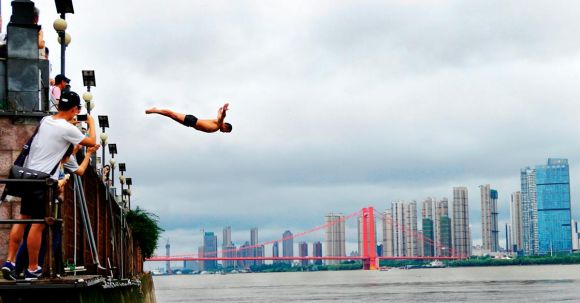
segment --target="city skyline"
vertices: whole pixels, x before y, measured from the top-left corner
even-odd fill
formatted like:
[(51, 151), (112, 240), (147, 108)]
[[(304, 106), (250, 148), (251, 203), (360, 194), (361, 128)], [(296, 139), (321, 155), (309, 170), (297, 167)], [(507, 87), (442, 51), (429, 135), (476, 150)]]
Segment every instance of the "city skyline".
[[(482, 251), (492, 253), (502, 250), (527, 254), (547, 254), (546, 241), (549, 241), (550, 250), (561, 251), (571, 251), (578, 243), (573, 244), (572, 223), (576, 224), (570, 216), (569, 169), (567, 159), (548, 159), (546, 165), (536, 165), (534, 169), (527, 167), (520, 170), (521, 190), (511, 194), (510, 207), (511, 222), (505, 224), (505, 246), (500, 245), (499, 229), (497, 225), (497, 204), (498, 192), (489, 185), (480, 185), (480, 204), (482, 208), (482, 235), (487, 233), (482, 242)], [(417, 217), (416, 201), (393, 201), (390, 208), (376, 215), (376, 219), (382, 223), (382, 229), (375, 228), (375, 238), (381, 255), (390, 256), (435, 256), (466, 255), (465, 239), (471, 239), (470, 228), (465, 228), (469, 221), (469, 216), (466, 211), (469, 198), (466, 187), (453, 187), (453, 221), (449, 215), (449, 203), (446, 197), (439, 199), (428, 197), (423, 200), (420, 217)], [(325, 216), (325, 226), (336, 219), (338, 223), (325, 227), (325, 247), (330, 252), (323, 255), (343, 256), (347, 254), (333, 252), (346, 249), (343, 215), (330, 213)], [(291, 230), (286, 230), (282, 236), (283, 256), (294, 256), (294, 238)], [(529, 233), (532, 225), (542, 226), (540, 234), (524, 239), (524, 216), (526, 212), (534, 222), (527, 227)], [(544, 217), (553, 215), (551, 209), (561, 212), (562, 207), (568, 207), (566, 218), (558, 217), (563, 226), (568, 226), (568, 232), (553, 225), (554, 219)], [(258, 227), (250, 228), (250, 242), (244, 245), (258, 246)], [(265, 256), (264, 244), (242, 254), (249, 256)], [(229, 242), (234, 247), (231, 241), (231, 226), (223, 228), (223, 249)], [(307, 241), (299, 241), (297, 248), (299, 256), (308, 256)], [(543, 249), (534, 252), (526, 251), (525, 247), (535, 242), (539, 243), (543, 242)], [(361, 254), (361, 216), (357, 218), (358, 238), (358, 249), (356, 253)], [(272, 248), (272, 256), (278, 255), (278, 242)], [(534, 209), (533, 200), (541, 206), (535, 206), (535, 215), (526, 209)], [(477, 244), (468, 240), (469, 251)], [(376, 234), (380, 229), (383, 233), (382, 242)], [(522, 204), (521, 191), (528, 192)], [(417, 230), (417, 218), (423, 223)], [(538, 170), (540, 174), (540, 181), (535, 177)], [(261, 264), (261, 261), (249, 261), (253, 264)], [(536, 193), (537, 187), (541, 188), (539, 194)], [(543, 211), (548, 214), (536, 214)], [(312, 254), (316, 251), (313, 245)], [(564, 243), (558, 242), (566, 239)], [(200, 252), (204, 249), (201, 245)]]

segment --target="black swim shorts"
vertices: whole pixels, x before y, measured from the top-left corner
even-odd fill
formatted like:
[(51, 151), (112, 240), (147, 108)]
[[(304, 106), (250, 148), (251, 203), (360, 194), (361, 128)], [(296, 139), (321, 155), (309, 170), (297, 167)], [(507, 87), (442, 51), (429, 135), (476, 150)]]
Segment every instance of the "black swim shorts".
[(198, 119), (195, 116), (191, 115), (185, 115), (184, 121), (183, 124), (184, 125), (188, 127), (195, 127), (196, 124)]
[(21, 206), (20, 213), (23, 215), (28, 215), (35, 219), (44, 219), (46, 211), (46, 202), (44, 192), (42, 189), (34, 189), (27, 194), (22, 197), (21, 202)]

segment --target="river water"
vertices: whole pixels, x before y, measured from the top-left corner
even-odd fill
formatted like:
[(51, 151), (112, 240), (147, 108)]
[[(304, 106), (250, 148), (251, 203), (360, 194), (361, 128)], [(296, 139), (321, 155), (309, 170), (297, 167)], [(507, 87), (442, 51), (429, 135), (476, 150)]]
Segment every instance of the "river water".
[(580, 302), (580, 265), (546, 265), (542, 266), (473, 267), (428, 269), (413, 269), (409, 270), (395, 269), (387, 271), (351, 271), (276, 273), (260, 273), (217, 275), (188, 275), (154, 276), (155, 290), (158, 303), (171, 302), (292, 302), (359, 302), (382, 301), (405, 302)]

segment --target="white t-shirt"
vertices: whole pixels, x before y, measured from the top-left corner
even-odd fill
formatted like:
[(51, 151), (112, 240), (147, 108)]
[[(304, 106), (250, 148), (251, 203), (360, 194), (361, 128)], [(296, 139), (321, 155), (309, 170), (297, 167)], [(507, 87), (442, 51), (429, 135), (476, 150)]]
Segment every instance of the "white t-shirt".
[(64, 163), (64, 168), (74, 173), (75, 172), (80, 168), (80, 167), (77, 161), (76, 160), (74, 153), (69, 159), (68, 161)]
[[(29, 154), (23, 167), (25, 167), (44, 172), (49, 174), (62, 159), (70, 144), (76, 145), (80, 143), (85, 137), (78, 128), (63, 119), (54, 119), (51, 115), (42, 119), (40, 128), (31, 145)], [(58, 168), (52, 178), (58, 181)]]

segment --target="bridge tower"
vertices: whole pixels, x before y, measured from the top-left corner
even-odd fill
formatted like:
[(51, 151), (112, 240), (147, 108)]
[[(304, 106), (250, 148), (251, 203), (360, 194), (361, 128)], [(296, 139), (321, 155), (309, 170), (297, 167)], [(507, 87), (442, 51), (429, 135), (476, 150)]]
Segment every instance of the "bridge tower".
[[(166, 256), (169, 260), (170, 256), (170, 247), (169, 238), (167, 238), (166, 247), (165, 245), (166, 251)], [(173, 272), (171, 268), (170, 262), (168, 259), (166, 262), (166, 270), (167, 274), (173, 274)]]
[(375, 231), (374, 211), (374, 207), (362, 208), (362, 224), (363, 242), (362, 246), (363, 268), (365, 270), (376, 270), (378, 266), (377, 265), (377, 257)]

